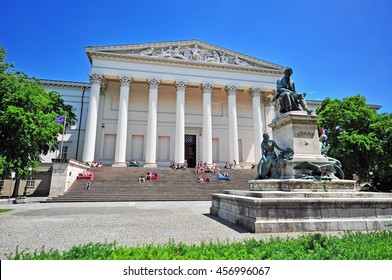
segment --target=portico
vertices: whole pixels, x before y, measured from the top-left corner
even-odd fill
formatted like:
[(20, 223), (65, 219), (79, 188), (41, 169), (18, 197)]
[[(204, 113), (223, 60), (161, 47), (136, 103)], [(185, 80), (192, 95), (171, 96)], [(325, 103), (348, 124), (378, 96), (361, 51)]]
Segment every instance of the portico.
[[(271, 102), (277, 80), (283, 73), (284, 67), (241, 54), (196, 40), (159, 43), (100, 47), (87, 47), (86, 51), (92, 66), (90, 75), (91, 89), (82, 161), (99, 161), (116, 166), (126, 166), (126, 161), (133, 159), (138, 160), (147, 167), (168, 166), (170, 162), (181, 163), (192, 161), (192, 163), (204, 162), (210, 165), (214, 162), (247, 165), (258, 162), (260, 158), (260, 146), (262, 132), (267, 130), (275, 114)], [(174, 46), (182, 56), (170, 51)], [(192, 141), (193, 145), (188, 145), (186, 141)]]

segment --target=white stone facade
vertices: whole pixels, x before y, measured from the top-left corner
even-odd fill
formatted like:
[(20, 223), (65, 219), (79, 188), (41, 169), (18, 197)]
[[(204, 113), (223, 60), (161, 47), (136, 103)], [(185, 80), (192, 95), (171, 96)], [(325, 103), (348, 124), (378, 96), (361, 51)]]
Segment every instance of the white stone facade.
[[(85, 49), (91, 63), (90, 84), (53, 81), (42, 81), (46, 88), (58, 91), (69, 105), (73, 106), (79, 120), (82, 115), (82, 123), (68, 129), (65, 141), (67, 148), (67, 157), (81, 161), (100, 161), (107, 165), (125, 166), (127, 160), (137, 160), (147, 167), (168, 166), (170, 162), (196, 164), (200, 162), (224, 164), (226, 162), (243, 166), (258, 162), (260, 158), (260, 145), (263, 131), (272, 131), (268, 126), (275, 116), (274, 107), (271, 101), (276, 89), (276, 80), (283, 76), (285, 67), (196, 40), (159, 43), (97, 47), (89, 47)], [(309, 107), (314, 109), (320, 102), (308, 102)], [(57, 154), (50, 154), (45, 157), (44, 161), (49, 161)]]

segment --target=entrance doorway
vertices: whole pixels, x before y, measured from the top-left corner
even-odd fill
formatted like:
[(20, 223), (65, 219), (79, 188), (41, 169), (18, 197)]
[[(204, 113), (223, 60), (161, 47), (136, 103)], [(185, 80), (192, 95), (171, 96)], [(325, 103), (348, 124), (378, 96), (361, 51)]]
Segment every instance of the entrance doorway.
[(189, 134), (185, 135), (185, 160), (187, 161), (188, 167), (195, 167), (196, 165), (196, 135), (187, 135)]

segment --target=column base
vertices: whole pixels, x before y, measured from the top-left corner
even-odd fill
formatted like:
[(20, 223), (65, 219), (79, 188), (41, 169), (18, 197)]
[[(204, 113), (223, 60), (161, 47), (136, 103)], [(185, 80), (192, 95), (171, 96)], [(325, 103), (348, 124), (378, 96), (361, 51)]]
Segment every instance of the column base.
[(157, 164), (155, 163), (146, 163), (145, 162), (144, 167), (151, 168), (156, 168), (157, 166)]
[(127, 164), (122, 162), (117, 162), (113, 164), (112, 163), (112, 167), (127, 167)]

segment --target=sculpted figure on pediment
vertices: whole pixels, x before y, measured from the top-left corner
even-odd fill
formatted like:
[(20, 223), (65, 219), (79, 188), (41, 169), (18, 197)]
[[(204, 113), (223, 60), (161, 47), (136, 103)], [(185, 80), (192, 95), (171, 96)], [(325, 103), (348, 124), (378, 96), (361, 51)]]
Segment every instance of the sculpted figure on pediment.
[(220, 56), (217, 51), (213, 51), (212, 55), (209, 55), (207, 52), (205, 56), (205, 61), (208, 62), (216, 62), (216, 63), (220, 62)]
[(229, 62), (229, 59), (224, 52), (222, 52), (220, 58), (220, 62), (226, 64), (230, 63)]
[(153, 55), (154, 48), (151, 47), (146, 49), (142, 51), (141, 50), (141, 55), (149, 56)]
[(224, 52), (215, 50), (200, 48), (198, 44), (194, 44), (193, 46), (182, 46), (178, 45), (177, 47), (170, 46), (166, 48), (161, 48), (161, 50), (155, 50), (154, 47), (149, 47), (145, 49), (137, 50), (132, 50), (126, 54), (137, 54), (143, 56), (152, 56), (161, 58), (174, 59), (184, 60), (191, 61), (200, 61), (225, 64), (243, 66), (256, 66), (238, 57), (238, 55), (234, 56), (229, 56)]
[(196, 43), (192, 49), (191, 48), (192, 54), (192, 58), (197, 61), (201, 61), (200, 60), (201, 55), (200, 50), (197, 44)]
[(233, 59), (234, 64), (238, 65), (242, 65), (245, 66), (249, 65), (247, 62), (241, 59), (237, 56), (235, 56), (234, 61)]
[(192, 48), (186, 47), (186, 49), (188, 49), (190, 51), (192, 60), (196, 61), (200, 61), (201, 59), (201, 51), (202, 51), (198, 46), (196, 43)]
[(166, 50), (163, 50), (163, 47), (159, 56), (162, 57), (167, 58), (171, 58), (172, 56), (173, 51), (172, 46), (168, 46), (170, 47)]
[(182, 59), (187, 59), (180, 50), (180, 46), (179, 46), (175, 48), (172, 54), (172, 57)]

